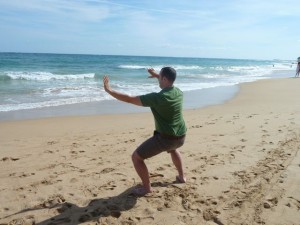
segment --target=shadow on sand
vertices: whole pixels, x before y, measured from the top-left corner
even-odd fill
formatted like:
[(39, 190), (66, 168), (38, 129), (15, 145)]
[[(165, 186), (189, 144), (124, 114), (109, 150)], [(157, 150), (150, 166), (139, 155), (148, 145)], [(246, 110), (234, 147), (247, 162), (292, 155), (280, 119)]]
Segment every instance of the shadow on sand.
[(137, 197), (132, 194), (132, 187), (122, 193), (116, 196), (106, 198), (98, 199), (94, 199), (90, 201), (88, 205), (84, 207), (80, 207), (72, 203), (64, 201), (60, 203), (50, 206), (37, 207), (33, 208), (25, 209), (12, 215), (15, 215), (26, 212), (39, 210), (46, 209), (51, 209), (55, 208), (60, 214), (35, 224), (36, 225), (55, 225), (70, 224), (74, 225), (89, 221), (98, 221), (102, 217), (106, 217), (111, 216), (116, 218), (120, 217), (123, 211), (127, 211), (134, 207), (137, 201)]

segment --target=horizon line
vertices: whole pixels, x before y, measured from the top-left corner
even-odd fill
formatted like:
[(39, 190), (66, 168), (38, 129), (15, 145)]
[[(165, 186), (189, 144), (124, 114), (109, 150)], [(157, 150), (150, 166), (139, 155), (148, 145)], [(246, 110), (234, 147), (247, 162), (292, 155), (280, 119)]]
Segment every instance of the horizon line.
[(200, 59), (217, 59), (236, 60), (258, 60), (267, 61), (282, 60), (286, 60), (293, 61), (293, 59), (263, 59), (243, 58), (231, 58), (209, 57), (202, 57), (182, 56), (167, 56), (147, 55), (138, 55), (114, 54), (109, 54), (89, 53), (66, 53), (46, 52), (25, 52), (5, 51), (0, 51), (0, 54), (44, 54), (63, 55), (83, 55), (102, 56), (113, 56), (132, 57), (148, 57), (175, 58), (181, 58)]

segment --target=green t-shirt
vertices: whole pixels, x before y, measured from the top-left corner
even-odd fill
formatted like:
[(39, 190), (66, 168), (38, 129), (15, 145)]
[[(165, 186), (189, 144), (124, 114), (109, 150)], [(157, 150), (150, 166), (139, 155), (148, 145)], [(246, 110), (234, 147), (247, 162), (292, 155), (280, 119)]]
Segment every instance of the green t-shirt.
[(187, 129), (186, 128), (182, 113), (183, 93), (179, 88), (175, 87), (168, 87), (170, 88), (165, 88), (158, 93), (151, 93), (144, 95), (140, 96), (140, 99), (143, 105), (143, 106), (150, 107), (155, 119), (155, 129), (159, 132), (164, 134), (176, 136), (180, 136), (185, 134)]

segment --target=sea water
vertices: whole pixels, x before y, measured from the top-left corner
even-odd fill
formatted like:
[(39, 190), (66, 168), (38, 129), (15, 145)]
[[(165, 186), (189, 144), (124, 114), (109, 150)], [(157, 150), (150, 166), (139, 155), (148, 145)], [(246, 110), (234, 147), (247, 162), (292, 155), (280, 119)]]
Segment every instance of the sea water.
[[(57, 54), (4, 53), (0, 53), (0, 112), (13, 112), (23, 110), (28, 110), (70, 105), (80, 103), (97, 103), (113, 99), (103, 89), (102, 79), (104, 75), (109, 75), (112, 88), (118, 91), (126, 93), (130, 95), (140, 95), (151, 92), (158, 92), (159, 90), (156, 79), (148, 79), (147, 68), (153, 68), (158, 72), (163, 66), (173, 66), (177, 71), (177, 79), (175, 84), (186, 94), (196, 90), (212, 90), (217, 87), (227, 87), (246, 82), (269, 78), (278, 77), (278, 74), (291, 74), (295, 69), (295, 64), (289, 60), (255, 60), (233, 59), (190, 58), (168, 57), (120, 56), (94, 55)], [(208, 91), (209, 95), (213, 95), (214, 91)]]

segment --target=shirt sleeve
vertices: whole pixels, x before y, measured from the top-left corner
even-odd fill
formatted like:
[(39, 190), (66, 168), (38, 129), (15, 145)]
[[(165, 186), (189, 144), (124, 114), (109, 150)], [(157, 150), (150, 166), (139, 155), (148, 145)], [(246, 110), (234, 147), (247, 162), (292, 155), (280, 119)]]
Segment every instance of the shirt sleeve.
[(139, 96), (143, 106), (148, 107), (152, 107), (156, 105), (157, 103), (157, 98), (158, 100), (157, 95), (159, 94), (155, 93), (150, 93), (148, 94), (147, 94)]

